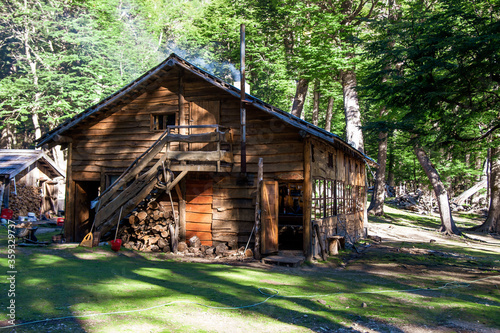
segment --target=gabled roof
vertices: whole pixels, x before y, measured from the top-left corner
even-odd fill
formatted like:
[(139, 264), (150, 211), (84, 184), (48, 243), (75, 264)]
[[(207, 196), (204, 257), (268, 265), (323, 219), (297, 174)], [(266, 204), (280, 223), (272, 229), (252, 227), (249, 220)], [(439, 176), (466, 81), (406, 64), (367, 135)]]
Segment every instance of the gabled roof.
[(24, 149), (17, 150), (5, 149), (0, 149), (0, 175), (9, 178), (13, 178), (18, 174), (32, 165), (36, 162), (39, 161), (50, 169), (54, 177), (64, 176), (66, 174), (59, 168), (58, 168), (54, 161), (45, 154), (42, 150)]
[[(189, 71), (204, 80), (216, 86), (239, 99), (240, 97), (240, 90), (209, 73), (190, 63), (177, 55), (172, 53), (166, 60), (150, 70), (134, 81), (101, 101), (73, 117), (41, 137), (38, 141), (37, 147), (56, 141), (68, 131), (76, 126), (92, 119), (100, 116), (108, 110), (122, 103), (124, 99), (131, 100), (141, 95), (157, 79), (176, 66)], [(360, 151), (350, 145), (338, 136), (303, 120), (289, 113), (272, 106), (251, 95), (246, 94), (245, 101), (247, 105), (252, 105), (257, 108), (280, 119), (289, 124), (311, 135), (332, 143), (336, 142), (347, 148), (371, 165), (375, 166), (376, 162)]]

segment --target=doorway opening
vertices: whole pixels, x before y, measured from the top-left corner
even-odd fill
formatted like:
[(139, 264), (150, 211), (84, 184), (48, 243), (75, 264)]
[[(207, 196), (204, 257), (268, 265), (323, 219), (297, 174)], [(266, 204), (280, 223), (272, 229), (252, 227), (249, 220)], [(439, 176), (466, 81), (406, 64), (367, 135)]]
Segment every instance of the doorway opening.
[(75, 201), (74, 210), (75, 226), (74, 241), (81, 241), (83, 238), (90, 230), (95, 217), (95, 210), (91, 208), (91, 201), (95, 199), (99, 194), (100, 181), (75, 181), (75, 194), (74, 203)]
[(303, 182), (279, 182), (279, 197), (278, 234), (279, 250), (303, 250)]

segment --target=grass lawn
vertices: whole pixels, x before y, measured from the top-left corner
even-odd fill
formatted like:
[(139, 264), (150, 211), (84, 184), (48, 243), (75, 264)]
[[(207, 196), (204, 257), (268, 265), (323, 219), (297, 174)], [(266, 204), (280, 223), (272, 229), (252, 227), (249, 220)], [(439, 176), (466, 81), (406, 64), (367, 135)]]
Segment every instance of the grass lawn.
[[(368, 240), (358, 247), (365, 249), (360, 255), (346, 251), (326, 262), (317, 262), (298, 268), (273, 267), (256, 263), (252, 266), (191, 262), (169, 259), (163, 254), (146, 254), (122, 249), (118, 254), (105, 247), (89, 249), (70, 244), (45, 247), (16, 247), (15, 288), (16, 323), (20, 324), (35, 321), (44, 321), (17, 327), (17, 332), (304, 332), (424, 332), (427, 328), (442, 332), (472, 332), (484, 330), (500, 330), (500, 255), (486, 246), (484, 250), (470, 249), (466, 246), (435, 243), (375, 243)], [(9, 281), (4, 277), (0, 283), (0, 326), (8, 326)], [(0, 228), (0, 269), (6, 277), (8, 272), (6, 228)], [(414, 223), (414, 216), (408, 219), (405, 212), (397, 212), (403, 217), (392, 215), (376, 223)], [(54, 233), (36, 235), (39, 239), (50, 238)], [(428, 226), (429, 222), (416, 219), (418, 223)], [(265, 301), (272, 293), (277, 295)], [(68, 317), (60, 320), (43, 320)]]

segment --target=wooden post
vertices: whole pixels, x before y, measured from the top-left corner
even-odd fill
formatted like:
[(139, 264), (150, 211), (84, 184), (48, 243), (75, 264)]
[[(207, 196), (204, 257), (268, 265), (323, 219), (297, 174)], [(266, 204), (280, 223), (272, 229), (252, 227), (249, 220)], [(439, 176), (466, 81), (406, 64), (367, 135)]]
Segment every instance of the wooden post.
[(261, 214), (260, 201), (261, 189), (263, 178), (263, 158), (259, 158), (258, 166), (257, 189), (256, 195), (255, 218), (255, 235), (254, 256), (258, 261), (261, 257), (260, 248), (260, 212)]
[(10, 188), (10, 179), (8, 176), (5, 180), (3, 199), (3, 204), (4, 208), (9, 208), (9, 204)]
[(5, 184), (4, 186), (3, 181), (0, 185), (0, 211), (1, 211), (3, 204), (3, 199)]
[(240, 126), (241, 136), (241, 173), (244, 174), (247, 172), (246, 163), (246, 111), (244, 101), (246, 97), (245, 88), (245, 25), (241, 23), (240, 30), (240, 117), (241, 122)]
[(176, 185), (176, 189), (180, 189), (177, 192), (179, 199), (179, 240), (182, 241), (186, 241), (186, 183), (185, 179), (182, 179), (180, 183)]
[[(179, 111), (179, 125), (181, 126), (185, 126), (187, 125), (186, 121), (186, 117), (187, 117), (185, 108), (184, 87), (184, 81), (183, 79), (184, 71), (181, 69), (179, 73), (179, 91), (178, 95)], [(180, 145), (179, 150), (182, 151), (187, 151), (187, 143), (180, 142), (179, 145)], [(179, 134), (183, 135), (188, 134), (186, 128), (183, 128), (179, 129)], [(186, 164), (186, 162), (182, 160), (181, 164)]]
[(303, 249), (306, 260), (311, 261), (312, 259), (312, 232), (311, 227), (312, 191), (312, 175), (311, 171), (312, 161), (312, 157), (311, 140), (307, 137), (304, 144), (304, 172), (303, 205)]
[(65, 215), (64, 232), (64, 236), (67, 242), (73, 242), (75, 239), (75, 209), (74, 204), (75, 200), (75, 183), (72, 177), (72, 158), (73, 154), (72, 150), (72, 143), (69, 143), (68, 150), (67, 169), (66, 183), (65, 206)]

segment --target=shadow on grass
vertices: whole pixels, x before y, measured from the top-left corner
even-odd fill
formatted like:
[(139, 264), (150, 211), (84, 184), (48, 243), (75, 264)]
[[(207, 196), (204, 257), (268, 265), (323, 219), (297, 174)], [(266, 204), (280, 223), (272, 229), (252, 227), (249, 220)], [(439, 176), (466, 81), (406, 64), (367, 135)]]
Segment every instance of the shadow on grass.
[[(196, 322), (202, 314), (208, 314), (206, 321), (222, 316), (231, 322), (247, 322), (250, 326), (264, 328), (268, 325), (288, 324), (318, 332), (333, 331), (348, 327), (354, 324), (384, 331), (403, 332), (392, 323), (393, 319), (411, 314), (412, 322), (424, 324), (437, 315), (438, 310), (422, 308), (417, 305), (421, 297), (435, 299), (429, 296), (402, 294), (356, 294), (352, 292), (389, 289), (402, 290), (415, 289), (415, 283), (424, 283), (418, 278), (408, 278), (406, 283), (398, 276), (383, 276), (361, 271), (312, 271), (280, 268), (262, 269), (228, 265), (178, 262), (140, 255), (128, 250), (116, 254), (105, 247), (92, 250), (81, 248), (65, 249), (43, 248), (18, 248), (17, 255), (16, 298), (18, 323), (69, 316), (70, 319), (23, 326), (22, 332), (46, 332), (55, 330), (76, 332), (97, 331), (110, 331), (110, 325), (151, 325), (174, 331), (214, 331), (208, 323)], [(217, 307), (243, 307), (263, 301), (267, 297), (259, 292), (259, 287), (278, 289), (280, 295), (258, 306), (233, 310), (229, 314), (225, 310), (209, 309), (195, 305), (177, 304), (166, 307), (160, 306), (170, 302), (184, 300)], [(86, 318), (74, 318), (79, 315), (149, 308), (156, 306), (160, 307), (147, 311)], [(445, 297), (471, 302), (491, 302), (480, 295), (448, 294), (444, 290)], [(494, 308), (483, 309), (481, 317), (494, 318)], [(405, 257), (398, 257), (394, 260), (414, 264)], [(5, 269), (5, 250), (1, 256), (1, 267)], [(6, 308), (8, 300), (1, 298), (0, 307)], [(231, 327), (219, 326), (220, 331), (231, 331)], [(415, 298), (414, 303), (405, 303), (406, 297)], [(2, 293), (6, 293), (7, 284), (2, 282)], [(292, 295), (302, 295), (302, 298), (284, 298)], [(0, 243), (5, 244), (5, 237)]]

